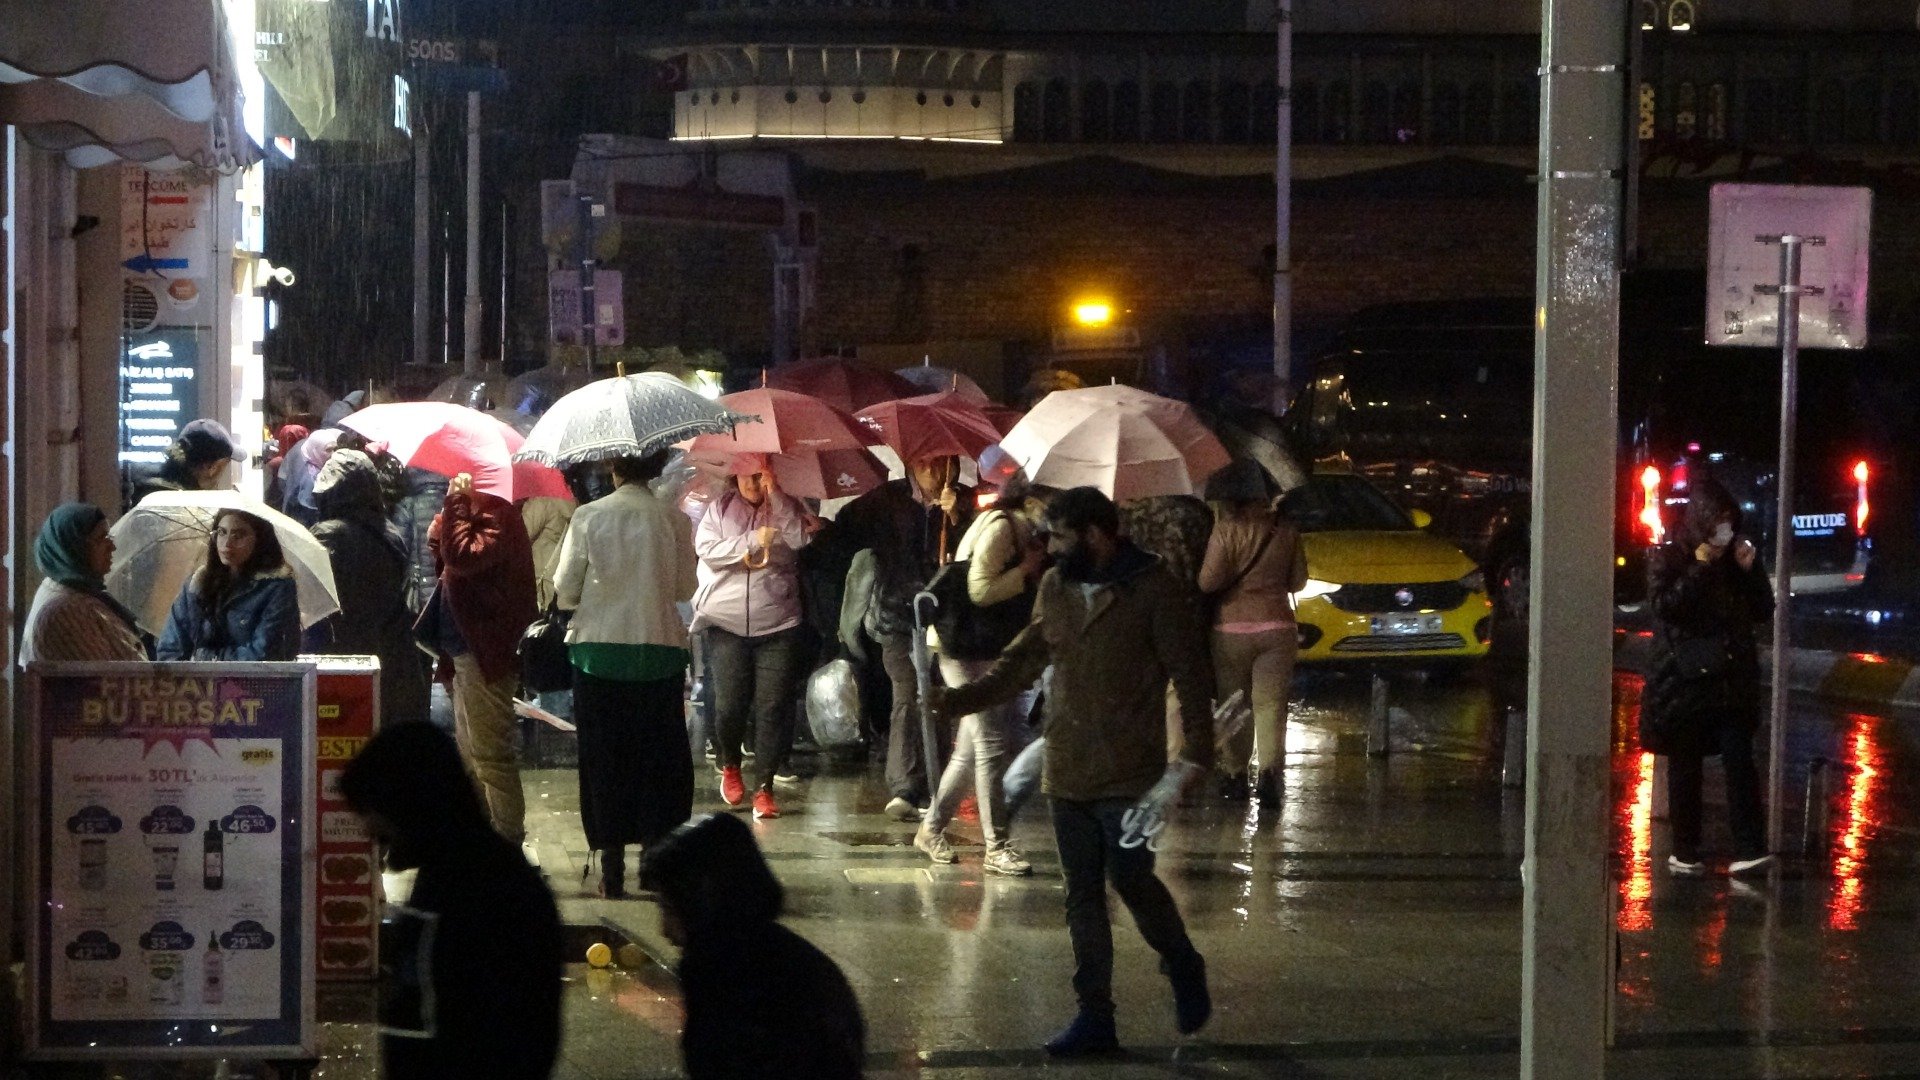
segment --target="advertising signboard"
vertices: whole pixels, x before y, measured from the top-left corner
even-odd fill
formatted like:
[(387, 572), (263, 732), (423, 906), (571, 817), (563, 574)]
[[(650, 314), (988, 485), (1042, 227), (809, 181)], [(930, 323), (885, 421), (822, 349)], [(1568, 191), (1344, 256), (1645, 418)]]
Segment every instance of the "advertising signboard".
[(318, 977), (323, 981), (371, 980), (376, 976), (380, 891), (379, 863), (373, 839), (362, 819), (349, 808), (339, 785), (345, 765), (360, 752), (378, 728), (380, 663), (372, 656), (308, 656), (317, 666), (316, 792), (318, 821), (318, 871), (314, 920)]
[(30, 720), (28, 755), (28, 1055), (37, 1059), (121, 1059), (210, 1057), (307, 1058), (315, 1053), (313, 923), (315, 676), (311, 664), (36, 664), (28, 673)]

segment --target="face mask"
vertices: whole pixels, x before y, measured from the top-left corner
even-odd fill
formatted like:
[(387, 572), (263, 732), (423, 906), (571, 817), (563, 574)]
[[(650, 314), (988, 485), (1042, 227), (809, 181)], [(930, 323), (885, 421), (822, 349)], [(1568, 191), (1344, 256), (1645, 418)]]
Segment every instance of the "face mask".
[(1717, 547), (1724, 547), (1730, 544), (1734, 537), (1734, 529), (1730, 523), (1722, 523), (1715, 528), (1711, 538), (1711, 543)]

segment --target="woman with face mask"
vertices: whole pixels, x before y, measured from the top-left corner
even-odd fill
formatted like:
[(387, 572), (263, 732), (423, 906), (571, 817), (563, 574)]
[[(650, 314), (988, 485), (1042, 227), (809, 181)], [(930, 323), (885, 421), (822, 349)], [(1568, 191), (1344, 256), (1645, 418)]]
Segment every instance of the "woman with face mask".
[(225, 661), (292, 661), (299, 652), (301, 632), (295, 582), (285, 561), (277, 535), (269, 523), (244, 511), (219, 510), (209, 535), (205, 563), (184, 584), (155, 650), (158, 660)]
[(1669, 815), (1674, 843), (1667, 867), (1674, 875), (1695, 876), (1706, 872), (1702, 852), (1702, 787), (1704, 758), (1718, 754), (1723, 766), (1734, 852), (1728, 871), (1736, 875), (1764, 869), (1773, 861), (1765, 846), (1765, 821), (1752, 743), (1761, 716), (1762, 694), (1755, 627), (1773, 614), (1772, 588), (1751, 540), (1739, 534), (1740, 509), (1727, 488), (1708, 478), (1694, 484), (1683, 523), (1650, 562), (1650, 604), (1656, 617), (1655, 660), (1642, 699), (1641, 742), (1646, 749), (1669, 757)]

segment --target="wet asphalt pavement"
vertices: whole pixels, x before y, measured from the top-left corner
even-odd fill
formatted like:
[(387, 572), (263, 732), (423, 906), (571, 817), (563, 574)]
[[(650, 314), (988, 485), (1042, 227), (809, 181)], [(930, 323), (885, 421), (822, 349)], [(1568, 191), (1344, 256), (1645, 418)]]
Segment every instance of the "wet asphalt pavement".
[[(787, 816), (753, 825), (789, 895), (790, 924), (834, 956), (854, 983), (867, 1014), (873, 1075), (989, 1076), (1043, 1070), (1079, 1076), (1464, 1077), (1516, 1075), (1519, 1018), (1522, 798), (1500, 784), (1502, 712), (1515, 683), (1484, 672), (1438, 685), (1409, 672), (1393, 677), (1393, 752), (1381, 760), (1366, 754), (1367, 679), (1314, 673), (1302, 676), (1288, 732), (1285, 795), (1279, 809), (1211, 802), (1181, 811), (1160, 862), (1211, 970), (1217, 1016), (1198, 1039), (1177, 1039), (1166, 983), (1127, 920), (1116, 912), (1116, 996), (1126, 1058), (1068, 1066), (1048, 1063), (1038, 1045), (1073, 1012), (1058, 863), (1042, 808), (1031, 805), (1016, 823), (1014, 840), (1037, 866), (1029, 880), (982, 875), (977, 826), (961, 825), (958, 867), (932, 867), (909, 846), (912, 827), (882, 818), (883, 785), (857, 763), (838, 764), (782, 799)], [(1736, 885), (1721, 872), (1697, 881), (1666, 876), (1666, 825), (1655, 817), (1655, 764), (1629, 748), (1638, 681), (1623, 675), (1616, 688), (1615, 857), (1619, 966), (1610, 1075), (1621, 1077), (1920, 1077), (1920, 963), (1915, 918), (1920, 799), (1914, 793), (1915, 721), (1797, 701), (1790, 731), (1788, 835), (1799, 839), (1808, 760), (1829, 760), (1822, 856), (1790, 858), (1770, 877)], [(531, 800), (545, 811), (543, 863), (569, 862), (555, 882), (573, 922), (607, 918), (669, 960), (650, 901), (577, 900), (583, 844), (570, 824), (571, 774), (550, 770), (528, 774)], [(616, 1077), (670, 1074), (674, 1063), (628, 1059), (569, 1075)], [(1715, 767), (1709, 765), (1707, 848), (1728, 847)], [(719, 807), (703, 769), (702, 809)]]

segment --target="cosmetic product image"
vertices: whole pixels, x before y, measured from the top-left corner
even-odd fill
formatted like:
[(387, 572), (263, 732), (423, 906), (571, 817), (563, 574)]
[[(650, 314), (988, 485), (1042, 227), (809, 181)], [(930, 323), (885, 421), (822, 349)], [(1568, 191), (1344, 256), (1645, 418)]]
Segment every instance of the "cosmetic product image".
[(224, 991), (223, 978), (223, 957), (218, 944), (218, 930), (209, 934), (207, 946), (203, 959), (203, 972), (202, 1003), (209, 1005), (222, 1004)]
[(222, 889), (224, 882), (223, 864), (224, 844), (224, 837), (219, 827), (218, 820), (210, 821), (203, 838), (203, 885), (206, 890), (215, 891)]
[(154, 868), (155, 889), (162, 891), (171, 891), (175, 889), (175, 874), (178, 860), (179, 846), (177, 840), (165, 839), (151, 846)]

